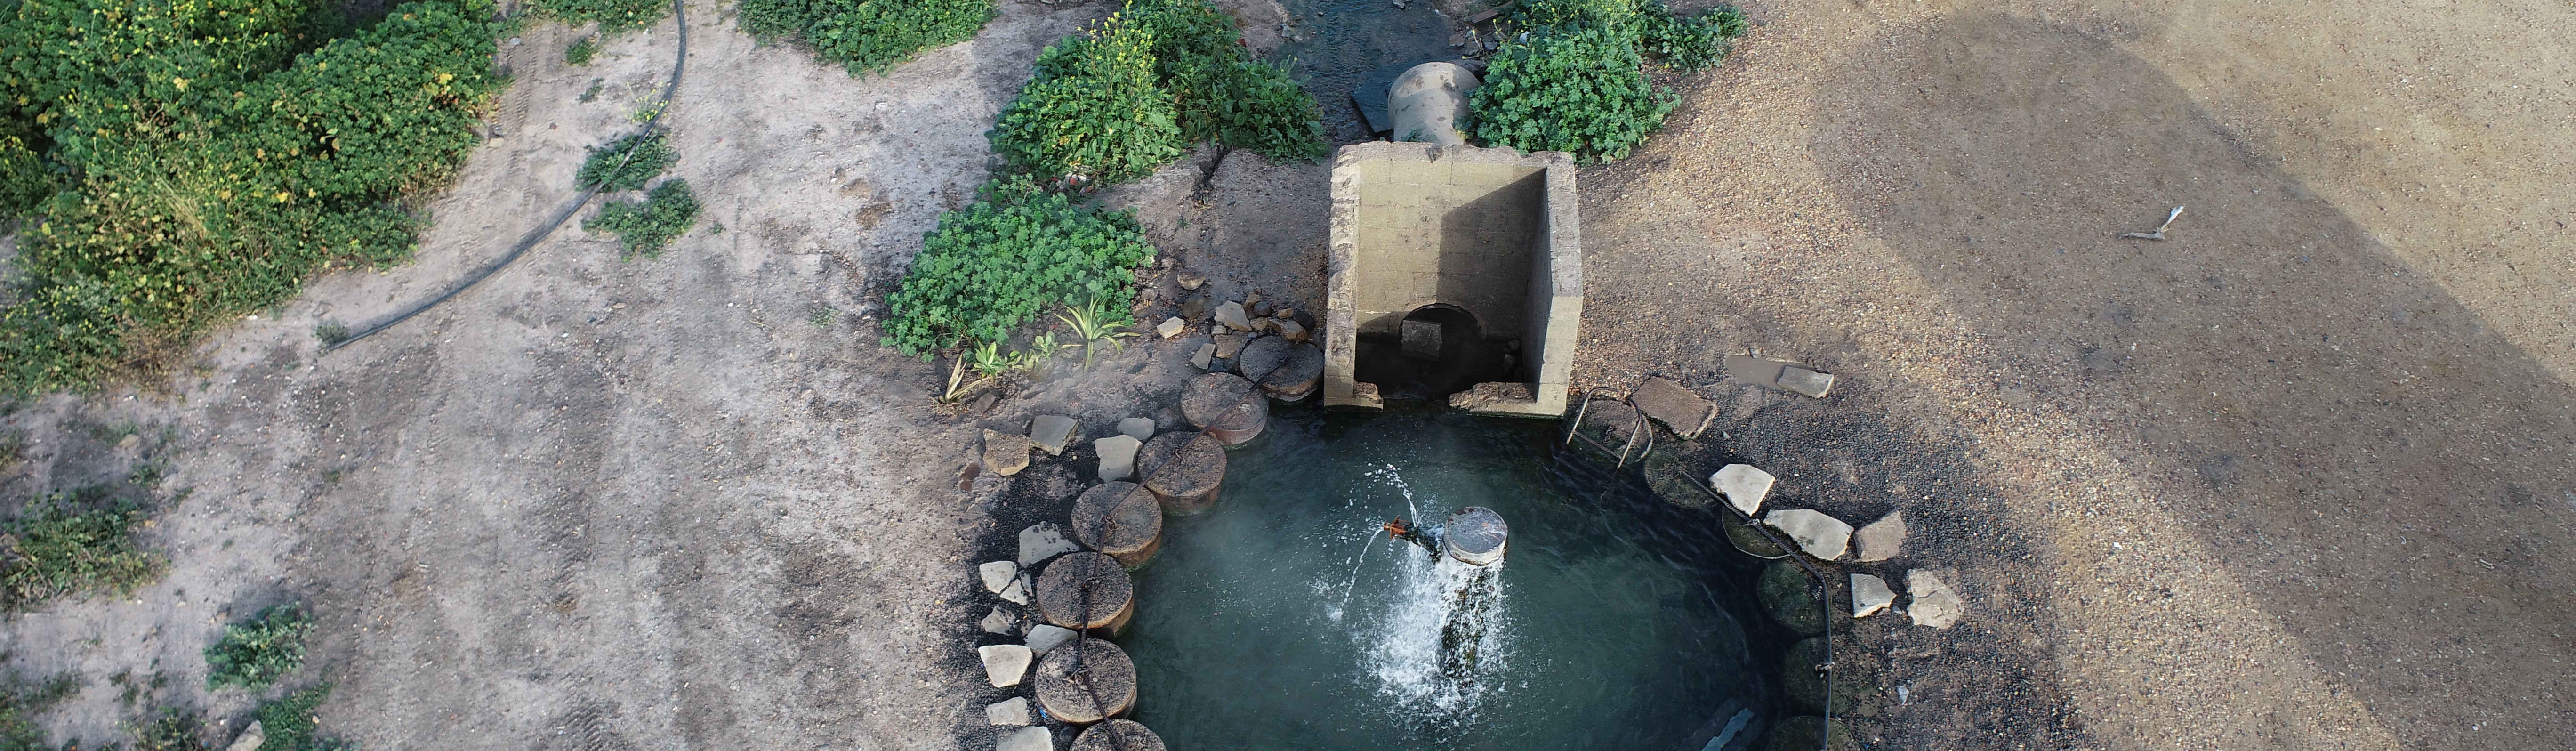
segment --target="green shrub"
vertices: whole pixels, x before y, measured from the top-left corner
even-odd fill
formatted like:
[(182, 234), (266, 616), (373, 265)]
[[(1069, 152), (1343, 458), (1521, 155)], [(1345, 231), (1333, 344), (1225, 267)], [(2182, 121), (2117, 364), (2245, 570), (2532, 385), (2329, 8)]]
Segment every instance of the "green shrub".
[(740, 7), (740, 27), (761, 37), (788, 37), (800, 40), (825, 61), (843, 64), (851, 73), (880, 72), (910, 58), (916, 52), (969, 40), (996, 14), (991, 0), (745, 0)]
[(943, 214), (896, 291), (889, 295), (884, 344), (912, 356), (925, 356), (969, 339), (985, 342), (1004, 342), (1012, 330), (1056, 304), (1096, 299), (1110, 310), (1123, 312), (1133, 304), (1133, 270), (1154, 254), (1131, 214), (1075, 207), (1062, 195), (1042, 191), (1025, 175), (986, 184), (976, 204)]
[(1210, 141), (1251, 149), (1280, 160), (1312, 160), (1328, 152), (1314, 101), (1282, 68), (1253, 60), (1244, 49), (1231, 19), (1205, 0), (1131, 0), (1125, 9), (1079, 36), (1049, 47), (1039, 55), (1033, 80), (1003, 114), (991, 136), (997, 150), (1016, 167), (1052, 180), (1120, 182), (1140, 177), (1181, 156), (1191, 144)]
[(1565, 151), (1583, 158), (1606, 160), (1622, 158), (1659, 126), (1677, 103), (1671, 92), (1654, 88), (1643, 73), (1634, 32), (1615, 25), (1571, 25), (1543, 28), (1524, 39), (1505, 43), (1490, 60), (1484, 82), (1470, 95), (1474, 138), (1490, 146), (1507, 146), (1524, 151)]
[(29, 681), (13, 672), (0, 681), (0, 751), (53, 751), (55, 747), (48, 742), (45, 730), (34, 722), (32, 716), (78, 693), (80, 689), (78, 675), (67, 672), (43, 681)]
[(594, 58), (599, 49), (599, 39), (597, 35), (586, 35), (566, 49), (566, 62), (572, 65), (588, 65)]
[(657, 185), (642, 202), (616, 202), (605, 205), (596, 218), (583, 222), (584, 231), (614, 233), (622, 244), (622, 257), (642, 256), (655, 258), (672, 241), (693, 227), (701, 208), (684, 179), (672, 178)]
[(164, 709), (140, 725), (132, 728), (136, 751), (213, 751), (214, 747), (204, 741), (202, 732), (203, 718), (199, 712)]
[(142, 549), (134, 534), (146, 516), (132, 500), (111, 497), (105, 487), (91, 487), (65, 494), (54, 494), (33, 502), (0, 536), (0, 604), (13, 611), (28, 610), (62, 597), (103, 593), (124, 597), (158, 579), (167, 568), (166, 557)]
[(1685, 18), (1672, 13), (1661, 0), (1646, 0), (1640, 8), (1642, 49), (1667, 66), (1685, 72), (1695, 72), (1719, 64), (1728, 52), (1730, 40), (1745, 33), (1746, 21), (1740, 11), (1731, 6), (1721, 6), (1694, 17)]
[(660, 20), (672, 6), (670, 0), (533, 0), (529, 7), (535, 15), (577, 25), (596, 21), (603, 35), (643, 29)]
[(1176, 119), (1172, 97), (1157, 83), (1152, 30), (1127, 13), (1111, 16), (1088, 32), (1088, 37), (1042, 53), (1041, 72), (1059, 68), (1065, 72), (1030, 82), (1001, 114), (990, 137), (997, 152), (1018, 167), (1048, 180), (1069, 179), (1115, 183), (1139, 178), (1184, 154), (1186, 144)]
[(316, 713), (319, 707), (328, 697), (335, 686), (325, 683), (263, 703), (254, 713), (264, 732), (264, 740), (260, 747), (261, 751), (356, 751), (360, 746), (355, 742), (317, 736), (318, 720)]
[(269, 607), (244, 623), (227, 625), (221, 638), (202, 652), (210, 670), (207, 682), (209, 690), (232, 686), (260, 692), (303, 665), (306, 639), (312, 629), (311, 619), (300, 606), (291, 604)]
[(0, 223), (4, 223), (34, 208), (56, 188), (53, 178), (39, 154), (27, 147), (23, 139), (10, 135), (0, 135)]
[(0, 127), (61, 168), (59, 191), (35, 210), (42, 219), (23, 239), (19, 301), (0, 314), (0, 389), (19, 393), (84, 386), (150, 369), (214, 325), (295, 295), (305, 277), (332, 267), (390, 264), (409, 255), (419, 221), (399, 202), (444, 179), (475, 143), (475, 115), (502, 83), (490, 74), (494, 27), (489, 0), (426, 0), (398, 6), (374, 26), (309, 49), (302, 33), (311, 3), (277, 0), (175, 5), (147, 0), (16, 0), (14, 16), (0, 12)]
[(641, 190), (654, 177), (660, 175), (676, 162), (679, 154), (667, 144), (664, 131), (656, 130), (648, 133), (631, 134), (607, 145), (590, 149), (587, 159), (577, 173), (577, 184), (584, 187), (599, 185), (603, 191), (620, 191)]

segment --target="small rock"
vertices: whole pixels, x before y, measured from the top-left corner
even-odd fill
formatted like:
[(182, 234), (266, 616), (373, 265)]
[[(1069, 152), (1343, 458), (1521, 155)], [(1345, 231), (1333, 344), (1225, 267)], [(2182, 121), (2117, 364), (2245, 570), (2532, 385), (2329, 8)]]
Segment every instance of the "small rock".
[(1847, 551), (1852, 529), (1848, 524), (1823, 513), (1806, 509), (1780, 509), (1770, 512), (1764, 519), (1765, 524), (1786, 534), (1806, 552), (1820, 560), (1831, 561), (1842, 557)]
[(1953, 625), (1964, 613), (1964, 602), (1933, 573), (1922, 570), (1914, 570), (1907, 573), (1907, 584), (1910, 601), (1906, 611), (1916, 625), (1943, 628)]
[(264, 745), (265, 739), (264, 727), (260, 721), (255, 720), (240, 733), (226, 749), (226, 751), (256, 751)]
[(1013, 644), (982, 646), (978, 648), (980, 660), (987, 672), (989, 682), (995, 687), (1010, 687), (1019, 683), (1035, 656), (1029, 647)]
[(997, 742), (996, 751), (1053, 751), (1052, 734), (1047, 728), (1040, 726), (1029, 726), (1005, 733)]
[(978, 567), (978, 572), (984, 587), (989, 591), (998, 594), (1004, 590), (1019, 573), (1020, 567), (1014, 561), (1003, 560), (984, 563)]
[(1040, 415), (1033, 420), (1029, 439), (1038, 448), (1046, 451), (1051, 455), (1060, 455), (1077, 426), (1076, 421), (1069, 417), (1054, 415)]
[(1152, 418), (1136, 417), (1122, 419), (1118, 424), (1118, 431), (1122, 434), (1135, 438), (1141, 441), (1150, 439), (1156, 431), (1156, 423)]
[(1070, 629), (1047, 624), (1039, 624), (1031, 628), (1028, 634), (1027, 645), (1034, 655), (1041, 657), (1054, 648), (1073, 638), (1076, 634)]
[(1877, 613), (1889, 607), (1894, 602), (1895, 594), (1883, 579), (1869, 574), (1850, 574), (1850, 581), (1853, 618), (1861, 618)]
[(1103, 482), (1128, 479), (1134, 472), (1135, 456), (1142, 442), (1134, 437), (1122, 434), (1094, 440), (1095, 450), (1099, 457), (1099, 477)]
[(1284, 319), (1275, 319), (1274, 327), (1283, 339), (1293, 342), (1304, 342), (1310, 340), (1310, 334), (1304, 327), (1292, 320)]
[(1191, 361), (1194, 366), (1202, 370), (1207, 370), (1211, 368), (1218, 348), (1216, 344), (1203, 344), (1194, 354)]
[(979, 622), (978, 626), (987, 632), (1002, 635), (1008, 635), (1013, 632), (1016, 624), (1016, 619), (1000, 607), (995, 606), (989, 614)]
[(1884, 561), (1899, 556), (1908, 529), (1899, 510), (1859, 529), (1855, 535), (1858, 560), (1866, 562)]
[(1170, 317), (1156, 327), (1156, 332), (1163, 338), (1172, 338), (1183, 332), (1187, 328), (1184, 320), (1178, 317)]
[(1282, 307), (1275, 310), (1272, 314), (1273, 317), (1285, 320), (1294, 320), (1297, 311), (1293, 308)]
[(1709, 482), (1712, 489), (1726, 496), (1732, 507), (1749, 517), (1759, 511), (1768, 491), (1775, 482), (1775, 478), (1767, 472), (1748, 465), (1730, 463), (1711, 476)]
[(1247, 337), (1242, 334), (1227, 333), (1214, 336), (1212, 340), (1215, 348), (1213, 356), (1217, 358), (1233, 359), (1247, 343)]
[(1028, 700), (1024, 697), (1014, 697), (1007, 700), (988, 705), (986, 711), (989, 724), (995, 726), (1028, 726), (1031, 722)]
[(1240, 331), (1252, 330), (1249, 321), (1246, 317), (1244, 307), (1238, 302), (1227, 302), (1217, 307), (1214, 313), (1214, 321), (1229, 329)]
[(1249, 309), (1250, 307), (1261, 303), (1265, 299), (1257, 292), (1250, 292), (1246, 296), (1242, 303)]
[(1182, 272), (1177, 277), (1177, 282), (1182, 289), (1194, 291), (1205, 285), (1208, 280), (1205, 275), (1194, 272)]
[(1248, 303), (1247, 313), (1254, 317), (1268, 317), (1271, 313), (1272, 307), (1268, 302), (1256, 301)]
[(1813, 397), (1824, 397), (1829, 391), (1834, 381), (1834, 376), (1794, 366), (1786, 366), (1775, 381), (1780, 387)]
[(1025, 570), (1057, 555), (1078, 551), (1079, 547), (1064, 537), (1060, 528), (1052, 522), (1042, 522), (1022, 530), (1019, 534), (1019, 548), (1018, 565)]
[(117, 442), (116, 447), (120, 449), (130, 449), (138, 446), (141, 440), (139, 434), (135, 434), (129, 433)]
[(1257, 334), (1264, 333), (1277, 333), (1280, 320), (1264, 317), (1251, 319), (1249, 323), (1251, 330)]
[(986, 472), (1002, 476), (1014, 475), (1029, 466), (1031, 443), (1026, 436), (1011, 434), (987, 429), (983, 431), (984, 443), (983, 464)]

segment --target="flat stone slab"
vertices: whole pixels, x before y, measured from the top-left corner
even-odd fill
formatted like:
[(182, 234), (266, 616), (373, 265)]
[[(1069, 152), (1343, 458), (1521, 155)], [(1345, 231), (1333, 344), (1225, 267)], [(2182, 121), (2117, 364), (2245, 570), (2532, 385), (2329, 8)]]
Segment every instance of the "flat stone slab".
[(1203, 370), (1211, 369), (1217, 349), (1216, 344), (1201, 344), (1192, 357), (1191, 362), (1194, 367)]
[(1910, 601), (1906, 611), (1915, 624), (1935, 628), (1948, 628), (1964, 615), (1964, 601), (1935, 574), (1924, 570), (1914, 570), (1907, 573), (1907, 587)]
[(1028, 700), (1024, 697), (1014, 697), (1007, 700), (988, 705), (986, 711), (989, 725), (998, 726), (1027, 726), (1031, 724)]
[(1908, 529), (1902, 517), (1901, 511), (1896, 511), (1859, 529), (1855, 534), (1854, 540), (1857, 546), (1857, 559), (1864, 562), (1885, 561), (1896, 557), (1902, 552), (1902, 545), (1908, 533)]
[(1042, 522), (1021, 531), (1019, 535), (1019, 554), (1017, 562), (1023, 570), (1058, 555), (1079, 551), (1079, 546), (1065, 537), (1060, 527), (1051, 522)]
[(1078, 425), (1072, 418), (1058, 415), (1042, 415), (1033, 419), (1029, 439), (1037, 448), (1047, 451), (1051, 455), (1060, 455)]
[(1782, 388), (1812, 397), (1823, 398), (1830, 390), (1836, 378), (1832, 375), (1819, 372), (1796, 366), (1785, 366), (1775, 382)]
[(1213, 315), (1214, 321), (1228, 329), (1238, 331), (1248, 331), (1251, 327), (1243, 305), (1239, 302), (1226, 302), (1216, 308)]
[(1873, 575), (1863, 574), (1850, 574), (1850, 583), (1853, 618), (1860, 618), (1875, 614), (1891, 606), (1896, 596), (1885, 580)]
[(1171, 317), (1156, 326), (1156, 332), (1162, 338), (1168, 339), (1178, 336), (1186, 329), (1186, 323), (1180, 317)]
[(1026, 644), (1034, 655), (1041, 656), (1075, 637), (1075, 632), (1069, 629), (1047, 624), (1039, 624), (1030, 628)]
[(990, 684), (995, 687), (1008, 687), (1018, 685), (1034, 658), (1034, 654), (1027, 646), (1011, 644), (978, 646), (979, 659), (986, 670)]
[(979, 622), (979, 627), (989, 633), (1004, 635), (1010, 634), (1015, 630), (1016, 618), (996, 605), (990, 613)]
[(1853, 531), (1850, 525), (1821, 512), (1807, 509), (1778, 509), (1770, 512), (1764, 519), (1765, 524), (1785, 534), (1804, 551), (1820, 560), (1829, 561), (1839, 559), (1848, 552), (1848, 544)]
[(1136, 417), (1121, 419), (1118, 424), (1118, 431), (1122, 434), (1132, 437), (1141, 442), (1148, 440), (1153, 436), (1157, 428), (1156, 422), (1152, 418)]
[(1749, 517), (1755, 515), (1760, 509), (1768, 491), (1775, 482), (1775, 477), (1760, 469), (1745, 464), (1729, 464), (1712, 474), (1709, 481), (1712, 489), (1727, 497), (1730, 506)]
[(1650, 417), (1663, 424), (1676, 435), (1686, 440), (1696, 438), (1715, 419), (1716, 405), (1677, 383), (1660, 377), (1647, 379), (1630, 397), (1630, 401)]
[(988, 591), (998, 594), (1002, 592), (1019, 573), (1019, 565), (1013, 561), (1004, 560), (984, 563), (978, 566), (978, 574), (983, 585)]
[(1029, 466), (1032, 444), (1026, 436), (985, 429), (983, 433), (984, 449), (982, 456), (985, 471), (1002, 476), (1014, 475)]
[(1211, 339), (1215, 348), (1214, 357), (1232, 359), (1247, 345), (1248, 340), (1246, 335), (1237, 333), (1217, 334)]
[(1030, 726), (1007, 732), (1001, 736), (996, 745), (996, 751), (1054, 751), (1051, 731), (1042, 726)]
[(1134, 475), (1136, 454), (1142, 443), (1138, 438), (1121, 434), (1094, 440), (1095, 450), (1099, 458), (1099, 476), (1102, 481), (1124, 480)]

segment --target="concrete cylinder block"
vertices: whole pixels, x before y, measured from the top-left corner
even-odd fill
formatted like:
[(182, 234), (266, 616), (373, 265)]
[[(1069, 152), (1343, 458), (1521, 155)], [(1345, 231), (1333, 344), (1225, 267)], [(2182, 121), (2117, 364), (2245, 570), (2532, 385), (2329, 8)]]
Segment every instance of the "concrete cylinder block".
[(1398, 76), (1389, 89), (1389, 107), (1395, 141), (1424, 142), (1446, 145), (1464, 145), (1467, 141), (1458, 126), (1468, 118), (1468, 93), (1481, 84), (1475, 74), (1463, 66), (1448, 62), (1431, 62), (1414, 66)]

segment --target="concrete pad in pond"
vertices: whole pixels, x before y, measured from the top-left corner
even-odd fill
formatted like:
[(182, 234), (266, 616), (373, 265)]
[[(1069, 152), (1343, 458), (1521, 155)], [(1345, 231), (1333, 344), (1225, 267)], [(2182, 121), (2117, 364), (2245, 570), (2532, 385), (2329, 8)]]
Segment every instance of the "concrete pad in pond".
[(1053, 651), (1039, 664), (1034, 681), (1034, 689), (1041, 706), (1049, 716), (1076, 725), (1090, 724), (1125, 712), (1134, 705), (1137, 695), (1136, 674), (1132, 659), (1115, 644), (1099, 639), (1082, 639)]
[(1155, 496), (1137, 483), (1113, 481), (1087, 489), (1076, 501), (1071, 518), (1075, 539), (1084, 546), (1109, 555), (1131, 569), (1142, 566), (1160, 549), (1163, 510)]
[(1266, 336), (1248, 342), (1235, 359), (1237, 373), (1246, 379), (1258, 383), (1275, 369), (1287, 362), (1293, 344), (1282, 337)]
[(1144, 475), (1143, 485), (1159, 502), (1164, 513), (1179, 516), (1203, 512), (1216, 501), (1228, 469), (1228, 459), (1223, 442), (1206, 433), (1176, 433), (1159, 434), (1139, 452), (1139, 466)]
[(1503, 560), (1506, 551), (1509, 532), (1507, 522), (1496, 512), (1486, 507), (1470, 506), (1458, 510), (1448, 517), (1442, 531), (1443, 550), (1448, 556), (1462, 562), (1477, 565), (1488, 565)]
[(1166, 747), (1162, 739), (1144, 725), (1130, 720), (1114, 719), (1087, 728), (1074, 742), (1071, 751), (1165, 751)]
[(1267, 398), (1257, 393), (1252, 382), (1234, 374), (1213, 372), (1193, 378), (1185, 387), (1182, 400), (1183, 416), (1195, 427), (1201, 428), (1228, 446), (1238, 445), (1258, 436), (1266, 425), (1269, 415)]
[(1324, 363), (1322, 349), (1312, 344), (1295, 344), (1289, 348), (1284, 361), (1259, 380), (1260, 389), (1269, 397), (1287, 402), (1301, 401), (1315, 392), (1320, 383)]
[(1764, 523), (1786, 535), (1805, 552), (1819, 560), (1830, 561), (1838, 559), (1847, 553), (1852, 529), (1850, 525), (1821, 512), (1807, 509), (1777, 509), (1765, 516)]
[(1123, 565), (1109, 555), (1093, 552), (1078, 552), (1066, 555), (1047, 566), (1037, 581), (1036, 594), (1039, 609), (1047, 622), (1070, 629), (1107, 629), (1114, 631), (1124, 626), (1133, 613), (1133, 582)]

